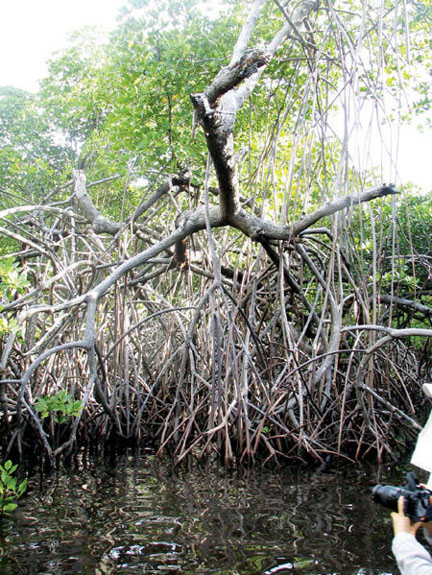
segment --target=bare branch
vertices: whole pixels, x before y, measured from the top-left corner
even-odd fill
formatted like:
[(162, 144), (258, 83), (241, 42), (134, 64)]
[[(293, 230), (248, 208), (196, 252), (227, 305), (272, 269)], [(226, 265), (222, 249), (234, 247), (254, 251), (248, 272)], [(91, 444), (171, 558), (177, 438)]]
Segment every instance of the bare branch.
[(251, 36), (259, 18), (262, 9), (266, 1), (267, 0), (255, 0), (253, 7), (250, 10), (248, 18), (244, 24), (233, 51), (232, 57), (229, 66), (233, 66), (238, 60), (243, 57)]
[(134, 222), (139, 218), (147, 211), (161, 198), (177, 187), (186, 186), (190, 185), (190, 178), (186, 177), (178, 176), (171, 176), (164, 184), (160, 185), (150, 198), (144, 201), (138, 206), (130, 219)]
[(218, 98), (229, 91), (233, 89), (246, 79), (257, 73), (259, 69), (269, 63), (270, 59), (270, 55), (261, 50), (253, 50), (238, 60), (226, 67), (222, 68), (208, 88), (205, 90), (205, 94), (211, 107), (214, 105)]
[(403, 307), (407, 307), (421, 314), (428, 316), (432, 316), (432, 308), (419, 302), (409, 299), (387, 294), (379, 294), (379, 301), (386, 304)]
[(93, 202), (87, 192), (86, 181), (86, 177), (84, 171), (80, 170), (74, 170), (73, 175), (75, 184), (74, 189), (75, 195), (87, 219), (96, 233), (107, 233), (111, 235), (115, 235), (120, 230), (121, 226), (119, 223), (114, 223), (101, 214), (95, 207)]
[[(302, 0), (294, 12), (293, 16), (289, 18), (283, 27), (279, 31), (268, 45), (265, 51), (270, 61), (284, 42), (293, 32), (299, 37), (298, 29), (311, 12), (319, 8), (320, 0)], [(248, 80), (239, 89), (236, 95), (237, 103), (237, 107), (240, 108), (252, 92), (259, 81), (265, 69), (265, 66), (261, 66), (256, 73), (250, 76)]]
[(384, 185), (361, 193), (343, 197), (329, 203), (306, 216), (296, 222), (291, 226), (282, 226), (247, 213), (243, 210), (236, 214), (231, 223), (235, 227), (241, 230), (252, 239), (257, 240), (263, 239), (272, 240), (290, 240), (306, 230), (323, 218), (350, 207), (382, 197), (399, 193), (393, 186), (388, 186)]
[(344, 332), (359, 330), (363, 330), (382, 331), (388, 334), (392, 338), (412, 337), (416, 336), (425, 337), (432, 337), (432, 329), (416, 328), (408, 328), (400, 329), (387, 327), (385, 326), (369, 324), (364, 325), (358, 325), (348, 326), (342, 329), (343, 333)]
[(306, 216), (294, 224), (292, 230), (293, 235), (295, 236), (310, 227), (321, 219), (341, 210), (385, 196), (398, 194), (398, 191), (392, 184), (388, 185), (384, 184), (381, 186), (356, 195), (345, 196), (325, 205), (314, 212)]

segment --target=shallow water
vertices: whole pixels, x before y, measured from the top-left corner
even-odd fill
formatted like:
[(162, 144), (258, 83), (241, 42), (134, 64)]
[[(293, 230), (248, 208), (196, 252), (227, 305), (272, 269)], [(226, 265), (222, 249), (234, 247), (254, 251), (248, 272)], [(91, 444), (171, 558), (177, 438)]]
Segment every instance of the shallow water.
[(171, 573), (288, 575), (293, 574), (326, 575), (386, 575), (399, 573), (390, 552), (391, 528), (388, 512), (371, 501), (371, 488), (379, 481), (398, 485), (404, 482), (403, 471), (346, 465), (312, 472), (303, 470), (259, 470), (246, 473), (229, 474), (217, 467), (172, 470), (170, 465), (148, 456), (120, 458), (113, 467), (89, 464), (74, 470), (58, 472), (42, 480), (36, 475), (31, 477), (29, 490), (12, 518), (2, 522), (0, 532), (0, 575), (41, 574), (45, 575), (134, 573), (163, 574)]

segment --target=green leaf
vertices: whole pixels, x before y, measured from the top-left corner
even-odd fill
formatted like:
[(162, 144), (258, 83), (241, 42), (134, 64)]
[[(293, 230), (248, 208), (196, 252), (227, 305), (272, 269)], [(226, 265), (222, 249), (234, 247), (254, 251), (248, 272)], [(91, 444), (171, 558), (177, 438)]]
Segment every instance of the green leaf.
[(17, 482), (17, 479), (13, 477), (8, 477), (5, 482), (5, 484), (6, 488), (10, 491), (15, 491)]
[(15, 503), (9, 503), (4, 506), (3, 507), (3, 512), (6, 513), (10, 513), (16, 509), (18, 505)]
[(18, 489), (17, 490), (17, 495), (20, 496), (25, 492), (27, 488), (28, 480), (26, 477), (19, 485)]

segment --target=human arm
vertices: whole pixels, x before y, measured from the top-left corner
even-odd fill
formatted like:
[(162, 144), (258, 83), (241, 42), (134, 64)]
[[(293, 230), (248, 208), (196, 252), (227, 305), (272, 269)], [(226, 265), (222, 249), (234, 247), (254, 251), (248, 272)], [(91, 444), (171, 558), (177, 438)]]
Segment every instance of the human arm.
[(392, 545), (392, 550), (402, 575), (432, 575), (432, 558), (425, 548), (419, 543), (415, 537), (418, 529), (422, 523), (420, 522), (413, 523), (403, 512), (404, 507), (403, 496), (398, 500), (398, 512), (393, 512), (391, 515), (393, 523), (394, 537)]

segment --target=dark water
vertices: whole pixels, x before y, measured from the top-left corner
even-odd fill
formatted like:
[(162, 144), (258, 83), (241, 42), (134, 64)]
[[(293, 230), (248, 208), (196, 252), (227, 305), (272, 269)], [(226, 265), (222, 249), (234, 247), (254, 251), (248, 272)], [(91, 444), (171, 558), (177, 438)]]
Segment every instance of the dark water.
[(390, 552), (391, 528), (388, 512), (370, 501), (371, 488), (379, 480), (394, 484), (403, 483), (402, 471), (360, 467), (351, 465), (310, 472), (302, 470), (254, 471), (247, 474), (228, 474), (217, 467), (172, 470), (169, 465), (149, 456), (123, 458), (112, 468), (86, 464), (79, 470), (57, 473), (41, 480), (36, 475), (30, 479), (30, 488), (12, 519), (3, 520), (0, 529), (0, 575), (35, 574), (87, 574), (134, 573), (162, 574), (175, 573), (284, 575), (288, 574), (341, 575), (383, 575), (399, 573)]

